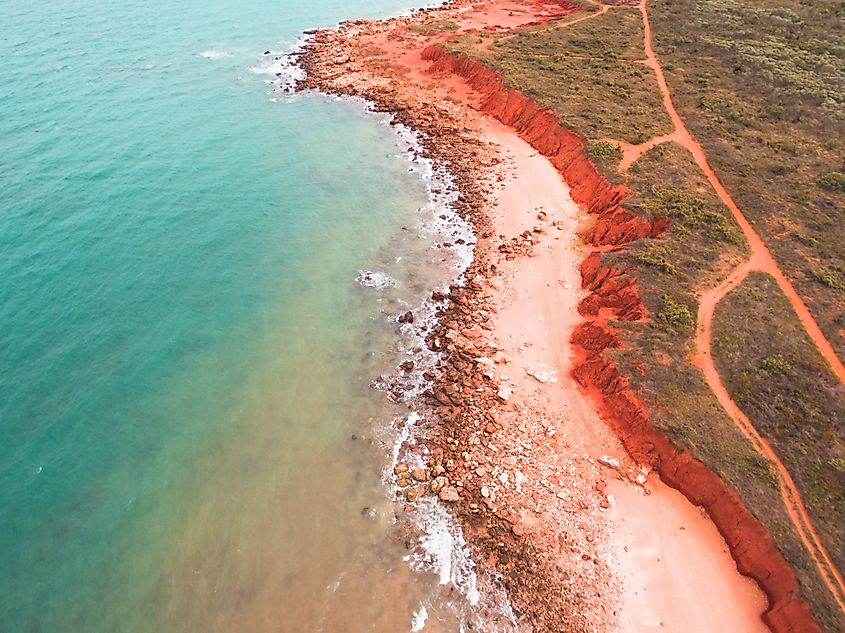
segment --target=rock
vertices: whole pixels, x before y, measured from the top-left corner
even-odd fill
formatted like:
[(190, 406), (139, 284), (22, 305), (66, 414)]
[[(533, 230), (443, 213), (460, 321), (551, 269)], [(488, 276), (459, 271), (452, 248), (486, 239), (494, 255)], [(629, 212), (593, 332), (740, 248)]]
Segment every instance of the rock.
[(448, 478), (444, 476), (438, 476), (431, 482), (430, 487), (432, 493), (437, 494), (441, 492), (443, 488), (447, 487), (449, 482)]
[(608, 467), (618, 470), (621, 466), (619, 461), (615, 458), (605, 455), (603, 455), (598, 458), (598, 460), (600, 463)]
[(557, 383), (556, 369), (540, 364), (525, 367), (526, 373), (542, 383)]
[(406, 500), (410, 503), (415, 503), (425, 492), (425, 486), (417, 486), (415, 487), (406, 489), (405, 494)]
[(500, 386), (500, 387), (497, 393), (498, 398), (505, 402), (507, 402), (512, 394), (512, 388), (509, 386), (504, 384)]
[(495, 371), (494, 362), (490, 359), (486, 357), (480, 357), (475, 359), (476, 364), (481, 368), (481, 374), (491, 379), (495, 377)]
[(511, 357), (501, 351), (497, 351), (495, 354), (493, 359), (495, 363), (500, 364), (508, 364), (512, 361)]
[(440, 500), (448, 502), (456, 502), (460, 500), (460, 496), (457, 490), (454, 486), (446, 486), (440, 490), (439, 495)]
[(462, 334), (468, 338), (476, 340), (483, 336), (483, 331), (480, 326), (476, 324), (470, 328), (466, 328), (461, 331)]
[(430, 480), (430, 473), (428, 469), (421, 468), (417, 468), (413, 470), (412, 469), (411, 474), (412, 478), (420, 482), (424, 482)]
[(393, 470), (394, 474), (399, 475), (402, 473), (407, 473), (409, 469), (408, 465), (403, 463), (399, 463), (395, 465)]

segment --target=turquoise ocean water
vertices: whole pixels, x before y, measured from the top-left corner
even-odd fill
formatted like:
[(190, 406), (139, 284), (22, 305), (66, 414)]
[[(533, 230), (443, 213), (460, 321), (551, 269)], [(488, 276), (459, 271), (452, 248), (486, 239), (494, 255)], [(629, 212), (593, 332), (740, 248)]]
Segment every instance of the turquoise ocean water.
[[(429, 630), (456, 630), (455, 616), (437, 608), (437, 578), (410, 570), (392, 530), (392, 515), (380, 477), (390, 451), (378, 426), (396, 412), (368, 383), (397, 362), (395, 327), (385, 317), (421, 299), (442, 272), (414, 273), (414, 263), (426, 261), (428, 242), (410, 230), (427, 199), (423, 182), (400, 155), (407, 147), (380, 118), (357, 105), (316, 95), (271, 101), (265, 75), (252, 72), (265, 49), (282, 50), (302, 29), (353, 17), (387, 15), (405, 8), (400, 0), (216, 0), (176, 2), (117, 0), (3, 1), (0, 5), (0, 410), (0, 631), (6, 633), (224, 631), (401, 631), (422, 623), (418, 607), (428, 604)], [(402, 283), (388, 292), (363, 287), (354, 280), (361, 269), (386, 270)]]

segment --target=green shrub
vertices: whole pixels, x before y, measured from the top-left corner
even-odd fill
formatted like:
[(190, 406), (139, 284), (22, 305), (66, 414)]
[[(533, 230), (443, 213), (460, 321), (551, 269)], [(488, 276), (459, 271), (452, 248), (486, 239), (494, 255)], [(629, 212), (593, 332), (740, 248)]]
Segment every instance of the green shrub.
[(788, 373), (792, 370), (792, 366), (786, 358), (781, 354), (774, 354), (764, 358), (761, 363), (760, 368), (763, 373), (771, 377), (784, 375)]
[(822, 271), (815, 271), (813, 275), (817, 281), (828, 287), (838, 291), (845, 291), (845, 283), (839, 273), (833, 270), (826, 270)]
[(662, 298), (662, 307), (657, 317), (657, 321), (662, 324), (673, 328), (677, 327), (688, 328), (693, 326), (695, 322), (695, 318), (690, 308), (685, 304), (677, 301), (665, 294)]
[(705, 228), (714, 238), (733, 243), (738, 243), (739, 237), (726, 216), (719, 212), (708, 209), (708, 202), (704, 199), (680, 189), (652, 186), (652, 195), (641, 203), (642, 207), (653, 215), (673, 218), (692, 228)]
[(677, 273), (677, 269), (675, 265), (668, 260), (674, 253), (671, 248), (664, 244), (650, 240), (645, 247), (633, 253), (634, 259), (641, 263), (658, 268), (669, 274), (673, 275)]
[(820, 243), (819, 239), (815, 237), (810, 235), (806, 235), (802, 233), (796, 233), (794, 236), (797, 240), (806, 246), (811, 248), (815, 248), (819, 247)]
[(697, 226), (702, 222), (707, 205), (707, 201), (690, 193), (674, 188), (665, 188), (652, 186), (652, 196), (643, 202), (642, 206), (653, 214), (681, 219), (691, 226)]
[(589, 144), (585, 151), (588, 156), (593, 159), (612, 159), (618, 162), (622, 157), (622, 152), (620, 147), (608, 141), (599, 141)]
[(835, 193), (841, 193), (845, 192), (845, 172), (832, 172), (818, 178), (816, 182), (819, 187), (827, 191)]

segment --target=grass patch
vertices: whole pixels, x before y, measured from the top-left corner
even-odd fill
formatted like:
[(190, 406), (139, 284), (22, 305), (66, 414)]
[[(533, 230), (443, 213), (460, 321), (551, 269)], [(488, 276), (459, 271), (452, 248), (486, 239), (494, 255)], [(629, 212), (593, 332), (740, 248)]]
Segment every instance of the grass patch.
[[(845, 531), (842, 526), (845, 502), (845, 443), (842, 439), (842, 422), (845, 418), (845, 391), (812, 343), (773, 278), (764, 273), (754, 273), (718, 305), (714, 319), (714, 359), (729, 392), (757, 429), (770, 442), (796, 482), (819, 535), (839, 569), (845, 568)], [(810, 599), (818, 605), (829, 595), (824, 587), (811, 585)], [(842, 630), (840, 621), (832, 619), (832, 612), (825, 620), (830, 630)], [(825, 615), (826, 609), (819, 605), (817, 612)]]

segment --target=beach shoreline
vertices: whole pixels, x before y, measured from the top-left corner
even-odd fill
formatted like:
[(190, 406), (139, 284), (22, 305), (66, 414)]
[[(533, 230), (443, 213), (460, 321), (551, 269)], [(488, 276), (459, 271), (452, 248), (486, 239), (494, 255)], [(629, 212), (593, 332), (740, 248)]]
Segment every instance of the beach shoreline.
[(384, 21), (353, 20), (335, 29), (316, 31), (299, 56), (306, 75), (298, 87), (369, 100), (376, 110), (393, 113), (395, 121), (417, 131), (426, 155), (452, 173), (459, 194), (453, 208), (474, 227), (477, 244), (462, 283), (435, 295), (437, 325), (421, 333), (430, 351), (440, 355), (437, 370), (421, 377), (430, 385), (412, 403), (422, 436), (402, 449), (394, 473), (408, 512), (413, 512), (422, 498), (436, 497), (453, 508), (481, 569), (501, 578), (521, 627), (536, 630), (766, 630), (760, 618), (767, 602), (753, 581), (739, 574), (721, 535), (701, 511), (632, 460), (574, 379), (575, 353), (569, 341), (584, 320), (578, 310), (583, 298), (581, 264), (587, 254), (579, 235), (596, 227), (573, 199), (558, 169), (512, 130), (478, 110), (478, 96), (460, 77), (432, 75), (421, 52), (438, 37), (412, 27), (438, 20), (463, 29), (508, 28), (538, 23), (571, 12), (569, 5), (505, 3), (468, 5), (460, 2)]

